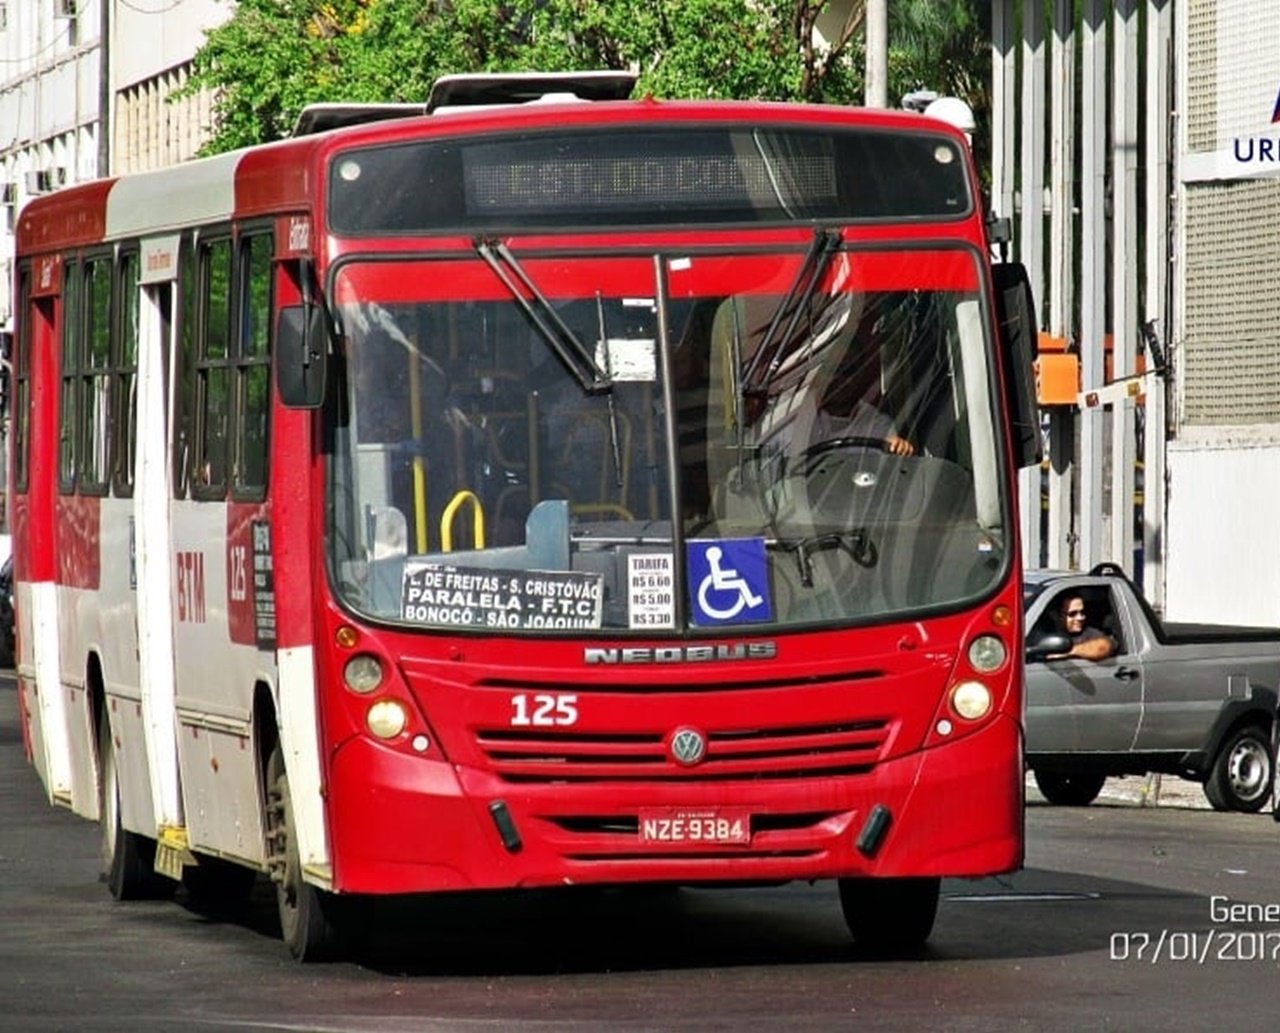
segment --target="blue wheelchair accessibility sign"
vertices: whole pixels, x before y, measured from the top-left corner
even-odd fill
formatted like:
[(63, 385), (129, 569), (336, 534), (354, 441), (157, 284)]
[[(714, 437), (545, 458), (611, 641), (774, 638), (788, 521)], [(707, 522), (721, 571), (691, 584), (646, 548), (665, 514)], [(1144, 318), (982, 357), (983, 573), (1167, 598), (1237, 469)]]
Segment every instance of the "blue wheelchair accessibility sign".
[(763, 538), (696, 540), (687, 542), (687, 576), (692, 622), (695, 626), (707, 627), (771, 621), (773, 617), (769, 586), (766, 548)]

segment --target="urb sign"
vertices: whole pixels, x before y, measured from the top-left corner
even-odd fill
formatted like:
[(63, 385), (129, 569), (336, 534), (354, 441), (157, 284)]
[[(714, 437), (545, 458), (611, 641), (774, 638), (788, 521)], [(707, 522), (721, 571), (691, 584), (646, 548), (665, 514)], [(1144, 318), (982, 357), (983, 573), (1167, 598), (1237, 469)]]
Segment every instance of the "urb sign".
[[(1244, 137), (1234, 137), (1233, 142), (1233, 152), (1235, 160), (1238, 164), (1255, 166), (1262, 165), (1280, 167), (1280, 138), (1260, 134)], [(1273, 127), (1280, 123), (1280, 93), (1277, 94), (1270, 121)]]

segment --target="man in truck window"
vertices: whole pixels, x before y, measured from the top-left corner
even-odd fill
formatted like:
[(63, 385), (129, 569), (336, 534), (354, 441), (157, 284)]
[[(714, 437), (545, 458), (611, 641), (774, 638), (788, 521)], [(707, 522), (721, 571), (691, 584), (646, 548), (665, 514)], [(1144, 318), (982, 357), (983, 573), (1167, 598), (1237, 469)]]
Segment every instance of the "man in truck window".
[(887, 373), (888, 349), (903, 350), (908, 328), (905, 322), (906, 303), (899, 295), (868, 294), (856, 332), (837, 362), (830, 380), (820, 394), (818, 408), (810, 433), (813, 442), (864, 438), (884, 442), (885, 450), (895, 455), (910, 456), (916, 452), (915, 444), (899, 432), (885, 393)]
[(1067, 592), (1058, 600), (1056, 614), (1059, 628), (1073, 642), (1069, 652), (1049, 655), (1046, 659), (1053, 660), (1073, 658), (1096, 661), (1105, 659), (1115, 654), (1116, 644), (1112, 637), (1104, 631), (1087, 624), (1087, 612), (1085, 600), (1082, 596)]

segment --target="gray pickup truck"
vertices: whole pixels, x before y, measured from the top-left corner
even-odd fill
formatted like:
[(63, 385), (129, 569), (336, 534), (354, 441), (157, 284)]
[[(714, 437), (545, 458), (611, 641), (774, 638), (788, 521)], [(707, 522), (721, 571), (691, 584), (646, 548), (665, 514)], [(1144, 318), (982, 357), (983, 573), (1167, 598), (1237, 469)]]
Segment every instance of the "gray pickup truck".
[[(1027, 572), (1024, 594), (1026, 625), (1026, 754), (1038, 787), (1051, 804), (1086, 805), (1098, 795), (1107, 776), (1162, 772), (1201, 782), (1214, 809), (1254, 812), (1269, 803), (1274, 771), (1273, 727), (1280, 684), (1280, 629), (1163, 623), (1119, 568), (1105, 563), (1087, 574), (1041, 571)], [(1114, 651), (1104, 659), (1049, 659), (1070, 649), (1071, 640), (1063, 634), (1057, 613), (1068, 598), (1084, 600), (1086, 624), (1109, 637)]]

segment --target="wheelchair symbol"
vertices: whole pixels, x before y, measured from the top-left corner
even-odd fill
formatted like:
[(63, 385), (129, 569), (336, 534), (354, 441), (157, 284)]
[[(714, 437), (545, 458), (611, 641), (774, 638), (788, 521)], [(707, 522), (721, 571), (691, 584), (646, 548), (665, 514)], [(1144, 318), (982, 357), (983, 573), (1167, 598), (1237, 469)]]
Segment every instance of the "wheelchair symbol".
[[(764, 601), (763, 597), (754, 593), (747, 581), (735, 568), (722, 568), (721, 563), (723, 551), (719, 546), (710, 546), (705, 554), (710, 569), (699, 585), (697, 599), (701, 611), (715, 620), (728, 620), (738, 615), (743, 609), (759, 607)], [(724, 605), (712, 605), (713, 597), (715, 602)]]

